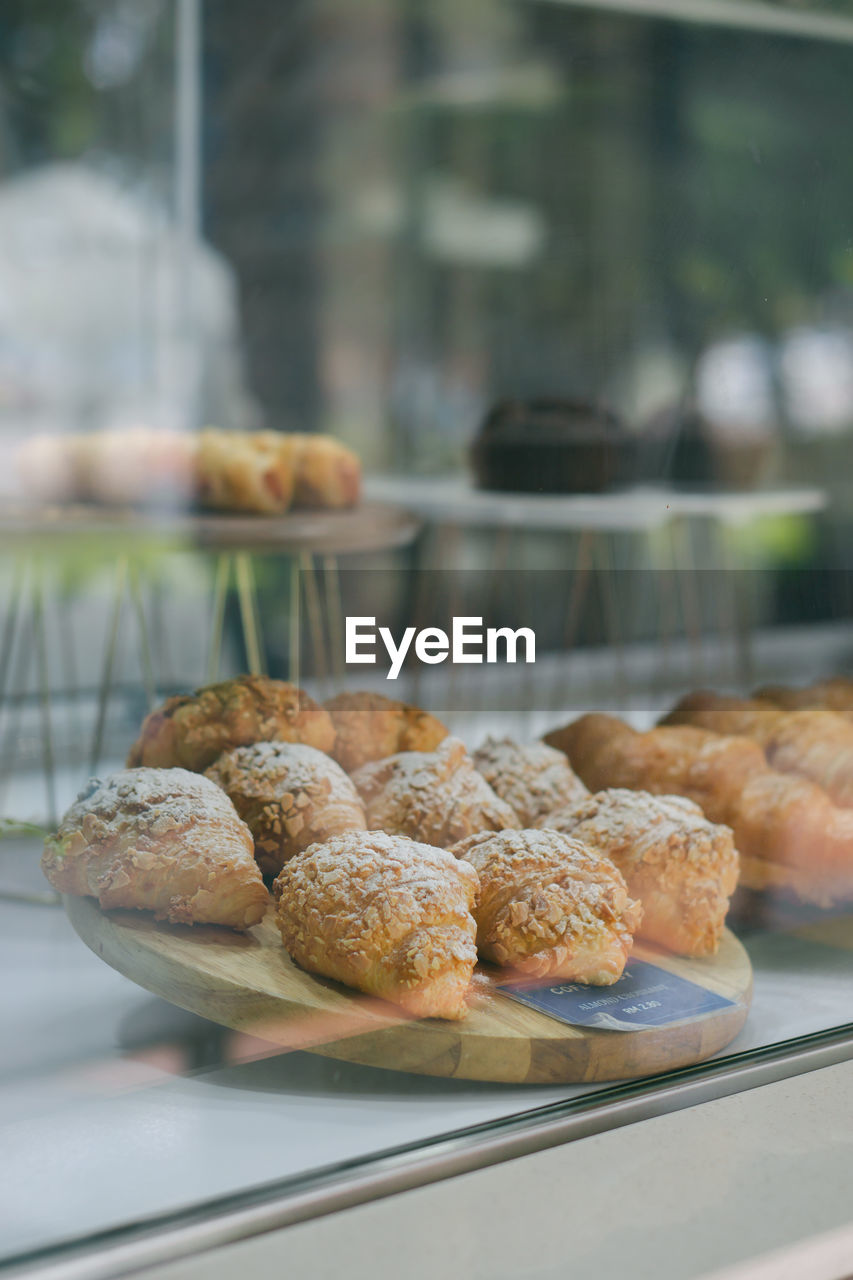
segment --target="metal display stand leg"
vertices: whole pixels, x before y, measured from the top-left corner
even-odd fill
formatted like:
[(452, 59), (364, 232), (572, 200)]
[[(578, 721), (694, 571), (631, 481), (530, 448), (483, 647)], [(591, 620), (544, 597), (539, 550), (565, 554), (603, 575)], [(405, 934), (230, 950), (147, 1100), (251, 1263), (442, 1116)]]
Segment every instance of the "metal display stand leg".
[(300, 576), (299, 561), (297, 557), (292, 557), (290, 565), (289, 635), (288, 660), (288, 674), (290, 682), (298, 686), (300, 682), (301, 668), (301, 658), (300, 643), (301, 637)]
[(154, 667), (150, 634), (143, 597), (141, 578), (138, 566), (132, 561), (129, 565), (128, 582), (130, 600), (136, 622), (139, 647), (139, 657), (148, 711), (152, 710), (157, 702), (157, 685)]
[(100, 683), (96, 721), (89, 757), (90, 773), (95, 774), (102, 754), (108, 703), (112, 687), (114, 666), (120, 632), (124, 596), (128, 573), (128, 556), (122, 556), (115, 564), (113, 595)]
[(345, 673), (345, 654), (343, 644), (343, 608), (337, 559), (334, 555), (326, 555), (323, 559), (323, 578), (327, 620), (329, 631), (331, 664), (334, 680), (339, 684), (343, 681)]
[[(28, 676), (32, 657), (36, 658), (36, 680), (39, 704), (43, 774), (45, 785), (49, 825), (54, 826), (57, 820), (55, 762), (46, 630), (43, 566), (34, 559), (30, 561), (20, 561), (15, 570), (10, 601), (3, 629), (2, 648), (0, 652), (0, 711), (8, 708), (9, 720), (0, 756), (5, 766), (9, 762), (17, 734), (20, 701), (11, 704), (7, 695), (9, 676), (14, 667), (14, 688), (20, 693)], [(0, 900), (54, 907), (61, 902), (61, 896), (53, 890), (35, 891), (2, 886), (0, 890)], [(24, 617), (25, 589), (28, 569), (30, 581), (29, 618)], [(17, 663), (12, 661), (16, 638), (18, 642)], [(3, 798), (9, 770), (4, 768)]]
[(264, 651), (259, 618), (256, 582), (252, 557), (247, 551), (234, 554), (224, 553), (217, 557), (214, 579), (211, 620), (205, 676), (205, 684), (215, 683), (220, 673), (227, 601), (232, 578), (236, 589), (240, 620), (248, 670), (251, 675), (265, 675)]
[(623, 629), (620, 622), (620, 609), (616, 584), (614, 559), (608, 539), (611, 535), (604, 533), (596, 536), (595, 557), (597, 561), (601, 586), (605, 635), (608, 647), (612, 647), (614, 662), (614, 686), (617, 705), (620, 709), (624, 708), (627, 697), (627, 688)]
[(211, 623), (205, 675), (205, 684), (215, 683), (220, 669), (223, 634), (228, 587), (231, 573), (231, 555), (223, 554), (217, 558), (214, 580)]
[(299, 570), (304, 588), (305, 603), (311, 641), (314, 673), (324, 693), (324, 697), (328, 695), (328, 681), (329, 671), (327, 647), (323, 625), (320, 593), (313, 558), (308, 552), (302, 552), (299, 558)]
[(265, 669), (257, 596), (257, 591), (252, 556), (247, 552), (239, 552), (235, 557), (235, 570), (238, 601), (249, 673), (253, 675), (264, 675)]
[(559, 677), (560, 686), (556, 693), (555, 705), (561, 708), (564, 701), (571, 707), (572, 682), (571, 677), (571, 657), (578, 637), (583, 609), (587, 596), (591, 573), (594, 537), (588, 529), (580, 530), (574, 564), (571, 571), (571, 584), (568, 595), (562, 641), (565, 654), (566, 670), (565, 678)]
[(696, 575), (697, 571), (689, 523), (682, 518), (676, 518), (671, 523), (670, 530), (672, 553), (676, 583), (690, 656), (690, 679), (693, 684), (701, 684), (705, 677), (705, 668), (702, 641), (701, 611), (696, 586)]

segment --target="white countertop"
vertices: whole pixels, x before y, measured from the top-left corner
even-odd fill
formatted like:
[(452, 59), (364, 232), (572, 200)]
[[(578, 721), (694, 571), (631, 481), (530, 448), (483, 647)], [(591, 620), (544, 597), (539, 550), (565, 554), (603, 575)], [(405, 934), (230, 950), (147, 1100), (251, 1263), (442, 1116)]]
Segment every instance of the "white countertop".
[(845, 1063), (577, 1141), (260, 1236), (148, 1272), (152, 1280), (223, 1280), (238, 1275), (254, 1280), (290, 1275), (321, 1280), (400, 1280), (431, 1280), (447, 1274), (473, 1280), (608, 1280), (839, 1280), (853, 1271), (853, 1063)]

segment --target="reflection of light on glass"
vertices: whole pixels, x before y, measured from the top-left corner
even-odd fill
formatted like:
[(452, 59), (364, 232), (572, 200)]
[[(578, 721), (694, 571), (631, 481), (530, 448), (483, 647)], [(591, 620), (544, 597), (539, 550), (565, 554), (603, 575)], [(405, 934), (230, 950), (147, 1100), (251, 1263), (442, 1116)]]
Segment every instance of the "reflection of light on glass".
[(424, 210), (424, 240), (426, 249), (433, 257), (441, 260), (513, 268), (523, 267), (538, 255), (544, 244), (545, 228), (539, 211), (521, 202), (474, 195), (455, 182), (437, 179), (429, 187)]
[(162, 0), (120, 0), (98, 20), (92, 40), (84, 58), (84, 68), (91, 83), (98, 89), (112, 89), (128, 82), (136, 70), (148, 46), (149, 35), (162, 10)]
[[(225, 261), (201, 242), (183, 245), (161, 209), (142, 189), (124, 190), (109, 176), (75, 162), (50, 164), (23, 173), (0, 186), (0, 432), (0, 440), (46, 433), (138, 426), (173, 428), (187, 425), (185, 388), (187, 366), (199, 367), (203, 418), (240, 424), (252, 414), (243, 383), (237, 339), (236, 298), (233, 279)], [(175, 268), (179, 253), (193, 257), (194, 289), (190, 345), (181, 325), (175, 298), (181, 283)], [(8, 474), (0, 466), (0, 492)]]
[(736, 437), (740, 440), (762, 438), (772, 433), (775, 418), (771, 354), (768, 344), (757, 336), (747, 334), (716, 343), (707, 349), (698, 362), (696, 379), (697, 405), (701, 414), (712, 427), (716, 435)]
[(801, 328), (788, 333), (781, 346), (781, 376), (789, 418), (793, 426), (805, 434), (837, 434), (853, 424), (853, 338), (849, 332), (841, 330), (833, 331)]

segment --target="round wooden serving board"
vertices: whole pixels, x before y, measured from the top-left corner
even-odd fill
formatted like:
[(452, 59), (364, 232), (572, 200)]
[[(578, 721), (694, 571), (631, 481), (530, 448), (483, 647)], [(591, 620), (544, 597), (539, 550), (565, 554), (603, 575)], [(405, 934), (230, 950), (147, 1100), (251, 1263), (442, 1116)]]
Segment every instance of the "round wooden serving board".
[(408, 1021), (390, 1006), (298, 969), (285, 952), (271, 914), (245, 936), (219, 927), (166, 925), (144, 914), (126, 911), (104, 912), (93, 898), (65, 898), (67, 913), (80, 938), (112, 967), (160, 997), (218, 1023), (289, 1049), (304, 1049), (337, 1059), (428, 1075), (514, 1083), (592, 1082), (636, 1077), (697, 1063), (726, 1046), (743, 1027), (751, 999), (752, 973), (744, 947), (726, 930), (716, 958), (692, 961), (637, 944), (633, 954), (734, 1001), (734, 1005), (695, 1019), (648, 1030), (625, 1032), (572, 1027), (500, 994), (486, 974), (476, 975), (471, 1012), (464, 1021)]

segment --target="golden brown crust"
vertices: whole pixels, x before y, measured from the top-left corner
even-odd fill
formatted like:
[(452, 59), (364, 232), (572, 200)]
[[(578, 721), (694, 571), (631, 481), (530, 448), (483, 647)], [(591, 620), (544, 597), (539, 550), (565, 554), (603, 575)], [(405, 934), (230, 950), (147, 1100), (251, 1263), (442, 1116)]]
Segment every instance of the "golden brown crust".
[(727, 735), (741, 734), (754, 739), (763, 749), (770, 767), (807, 778), (822, 787), (836, 804), (842, 807), (853, 807), (853, 724), (837, 712), (821, 709), (786, 711), (762, 701), (725, 698), (702, 692), (681, 701), (662, 723), (687, 723)]
[(690, 725), (727, 735), (741, 735), (752, 738), (764, 747), (778, 725), (782, 712), (765, 702), (754, 700), (723, 696), (705, 690), (692, 693), (679, 701), (671, 711), (659, 721), (660, 725)]
[(849, 719), (853, 718), (853, 682), (850, 678), (838, 676), (822, 680), (803, 688), (793, 688), (779, 685), (762, 687), (754, 692), (754, 699), (769, 702), (785, 710), (814, 709), (825, 709), (835, 711)]
[(56, 834), (47, 840), (41, 866), (49, 882), (62, 893), (97, 897), (102, 907), (152, 910), (157, 918), (180, 924), (214, 923), (242, 930), (262, 920), (269, 898), (254, 858), (251, 834), (223, 792), (207, 779), (181, 769), (137, 769), (121, 771), (104, 780), (93, 779), (65, 816)]
[(414, 1017), (463, 1018), (467, 1012), (466, 999), (476, 959), (476, 924), (470, 912), (479, 888), (475, 869), (441, 850), (397, 836), (370, 832), (345, 834), (309, 848), (286, 864), (275, 883), (277, 921), (285, 948), (302, 967), (397, 1004)]
[(276, 875), (288, 860), (309, 846), (346, 832), (365, 830), (364, 808), (353, 784), (337, 763), (324, 753), (304, 744), (277, 742), (262, 742), (225, 752), (206, 772), (206, 776), (224, 790), (254, 836), (256, 861), (265, 875)]
[(846, 808), (853, 808), (853, 724), (843, 716), (832, 710), (813, 709), (783, 713), (765, 746), (768, 762), (772, 767), (786, 773), (795, 773), (820, 785), (837, 805)]
[(306, 508), (336, 509), (354, 506), (359, 501), (361, 489), (361, 464), (357, 455), (332, 437), (317, 434), (279, 433), (280, 446), (294, 473), (294, 506)]
[(593, 793), (614, 787), (648, 791), (660, 795), (684, 795), (698, 803), (710, 821), (730, 825), (742, 787), (751, 775), (766, 772), (767, 764), (760, 746), (748, 738), (723, 736), (694, 726), (663, 726), (643, 734), (613, 716), (591, 713), (548, 735), (546, 741), (565, 750), (574, 769)]
[(337, 737), (331, 753), (348, 774), (372, 761), (379, 760), (402, 751), (432, 751), (449, 735), (446, 727), (431, 714), (415, 706), (369, 692), (341, 693), (323, 703), (334, 724)]
[(546, 814), (559, 806), (578, 802), (588, 795), (587, 789), (571, 768), (564, 754), (540, 741), (522, 745), (509, 738), (497, 739), (489, 737), (472, 756), (475, 766), (499, 797), (508, 803), (523, 827), (535, 827)]
[(496, 795), (477, 771), (462, 742), (453, 738), (446, 738), (434, 752), (404, 752), (364, 766), (351, 776), (364, 802), (367, 824), (370, 829), (404, 835), (444, 849), (476, 832), (518, 828), (519, 823), (510, 807)]
[(280, 514), (289, 508), (294, 494), (295, 480), (292, 462), (281, 446), (278, 433), (227, 431), (210, 428), (201, 431), (198, 440), (197, 467), (197, 489), (199, 503), (213, 510)]
[(128, 768), (140, 765), (164, 768), (181, 767), (200, 772), (210, 766), (223, 752), (261, 741), (301, 742), (328, 753), (334, 743), (335, 731), (327, 712), (305, 693), (292, 684), (259, 676), (243, 676), (201, 688), (190, 694), (174, 696), (146, 717), (137, 740), (128, 754)]
[(529, 977), (550, 978), (608, 986), (621, 977), (642, 912), (640, 904), (630, 899), (625, 881), (613, 863), (592, 848), (555, 830), (528, 830), (478, 833), (457, 844), (451, 852), (473, 864), (480, 878), (480, 895), (473, 912), (477, 921), (477, 946), (482, 957)]
[(698, 805), (687, 799), (619, 788), (602, 791), (574, 806), (555, 811), (543, 823), (590, 845), (612, 860), (624, 876), (630, 893), (641, 901), (644, 913), (638, 934), (677, 953), (694, 956), (712, 955), (717, 951), (731, 897), (738, 882), (738, 858), (730, 828), (707, 821)]
[(770, 769), (758, 744), (748, 738), (723, 736), (690, 726), (666, 726), (641, 734), (611, 716), (588, 715), (548, 737), (565, 743), (572, 765), (591, 789), (602, 790), (608, 786), (685, 796), (699, 804), (708, 820), (731, 826), (740, 855), (803, 869), (822, 896), (844, 901), (853, 897), (853, 811), (835, 806), (824, 791), (809, 780)]

